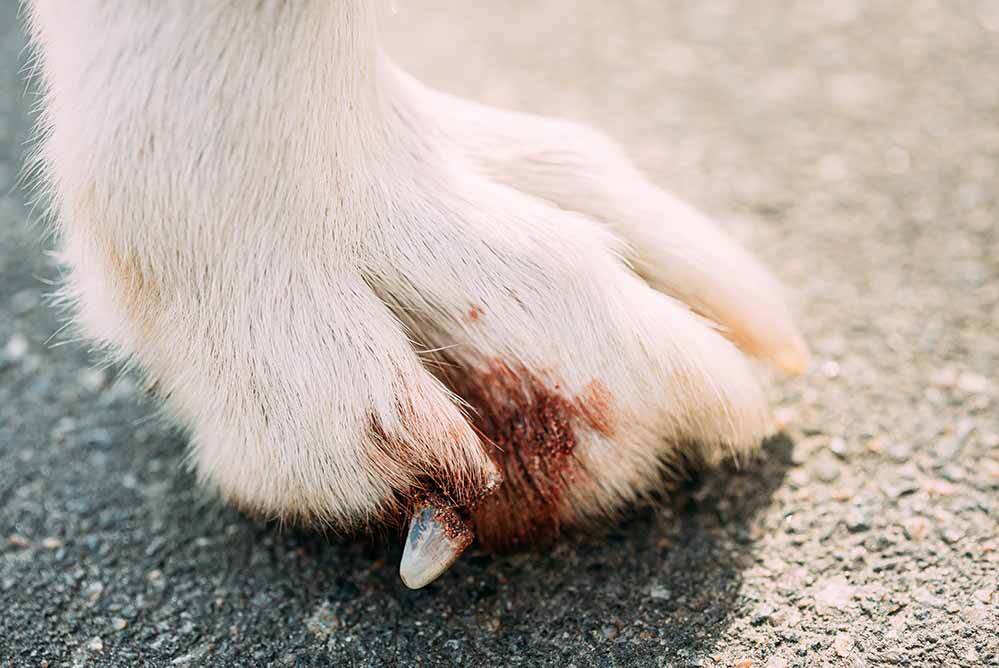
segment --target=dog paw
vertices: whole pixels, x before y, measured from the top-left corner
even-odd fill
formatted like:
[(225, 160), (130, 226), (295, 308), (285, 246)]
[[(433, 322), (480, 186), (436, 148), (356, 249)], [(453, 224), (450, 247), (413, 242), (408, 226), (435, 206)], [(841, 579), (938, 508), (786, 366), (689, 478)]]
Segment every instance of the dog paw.
[[(202, 478), (235, 504), (264, 516), (348, 528), (411, 519), (402, 571), (407, 584), (421, 586), (440, 573), (475, 536), (490, 547), (524, 544), (619, 510), (688, 467), (748, 453), (770, 429), (765, 398), (747, 356), (763, 358), (790, 372), (804, 369), (808, 356), (773, 278), (706, 218), (647, 182), (606, 138), (572, 124), (486, 108), (433, 92), (389, 66), (377, 129), (338, 140), (333, 175), (320, 171), (321, 161), (280, 160), (289, 173), (243, 172), (234, 180), (209, 170), (177, 170), (169, 183), (189, 193), (166, 204), (151, 200), (143, 187), (157, 175), (101, 183), (82, 189), (72, 205), (76, 219), (141, 220), (136, 202), (149, 202), (146, 219), (167, 212), (178, 223), (125, 234), (126, 222), (101, 235), (68, 234), (67, 257), (83, 321), (92, 333), (130, 355), (153, 379), (173, 416), (190, 429), (192, 460)], [(160, 143), (155, 169), (182, 163), (190, 150)], [(198, 160), (211, 165), (210, 150), (230, 150), (207, 136)]]

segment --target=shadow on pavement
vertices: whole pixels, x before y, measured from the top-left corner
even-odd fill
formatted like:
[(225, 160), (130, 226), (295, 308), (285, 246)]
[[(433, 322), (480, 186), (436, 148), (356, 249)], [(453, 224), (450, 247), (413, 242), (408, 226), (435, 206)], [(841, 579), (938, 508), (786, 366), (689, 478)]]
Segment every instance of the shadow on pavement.
[[(658, 507), (636, 510), (621, 524), (598, 535), (573, 534), (548, 547), (513, 555), (494, 556), (473, 548), (441, 579), (419, 592), (406, 589), (398, 578), (399, 540), (361, 541), (290, 530), (248, 519), (202, 491), (183, 465), (184, 439), (143, 418), (151, 408), (128, 395), (105, 404), (82, 402), (65, 430), (59, 420), (63, 405), (50, 399), (52, 418), (41, 415), (12, 426), (11, 441), (34, 456), (19, 460), (17, 450), (0, 448), (0, 459), (11, 466), (3, 531), (28, 537), (27, 541), (0, 545), (0, 558), (7, 560), (3, 593), (12, 605), (0, 624), (0, 657), (21, 657), (25, 662), (83, 660), (100, 636), (102, 665), (186, 663), (224, 665), (446, 665), (476, 663), (487, 665), (605, 665), (690, 664), (711, 655), (745, 602), (741, 594), (743, 571), (754, 563), (752, 538), (759, 518), (790, 466), (791, 441), (781, 436), (766, 442), (761, 456), (739, 470), (729, 467), (705, 473)], [(14, 386), (38, 381), (15, 374)], [(65, 362), (83, 368), (76, 350)], [(47, 535), (60, 537), (50, 548), (40, 540)], [(63, 385), (53, 381), (45, 392), (57, 393)]]
[[(791, 466), (791, 441), (781, 434), (765, 443), (761, 456), (737, 470), (733, 465), (706, 474), (687, 484), (660, 508), (644, 508), (616, 529), (597, 536), (571, 535), (549, 548), (508, 556), (494, 556), (473, 549), (443, 578), (420, 592), (404, 591), (395, 572), (400, 550), (376, 545), (359, 546), (300, 533), (284, 536), (310, 561), (342, 560), (344, 550), (370, 559), (374, 567), (356, 577), (341, 575), (303, 589), (291, 585), (302, 606), (326, 611), (322, 613), (335, 630), (317, 660), (332, 650), (357, 660), (405, 655), (411, 652), (438, 659), (444, 651), (455, 661), (465, 652), (534, 661), (568, 660), (586, 653), (620, 661), (659, 660), (688, 663), (711, 654), (725, 629), (744, 603), (740, 595), (743, 570), (752, 564), (752, 526)], [(350, 648), (335, 640), (346, 630), (373, 623), (373, 614), (384, 629), (384, 647)]]

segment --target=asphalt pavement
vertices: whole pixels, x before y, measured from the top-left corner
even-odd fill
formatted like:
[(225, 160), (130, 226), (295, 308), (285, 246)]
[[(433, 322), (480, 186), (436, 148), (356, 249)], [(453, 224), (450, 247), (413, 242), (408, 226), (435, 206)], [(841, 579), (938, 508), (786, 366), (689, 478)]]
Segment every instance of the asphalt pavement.
[(704, 666), (997, 666), (999, 417), (999, 2), (992, 0), (797, 1), (555, 0), (401, 0), (388, 31), (391, 49), (410, 70), (441, 88), (489, 103), (574, 118), (615, 135), (655, 180), (708, 210), (766, 261), (786, 284), (816, 360), (806, 377), (774, 381), (772, 400), (783, 430), (751, 465), (705, 473), (656, 507), (635, 508), (624, 522), (594, 535), (570, 535), (553, 547), (497, 557), (474, 548), (443, 578), (422, 591), (407, 591), (396, 576), (400, 547), (394, 539), (359, 541), (285, 530), (248, 519), (201, 491), (184, 465), (184, 437), (160, 422), (132, 376), (102, 367), (85, 345), (58, 334), (63, 321), (45, 300), (58, 276), (44, 228), (32, 223), (30, 193), (17, 183), (35, 97), (24, 81), (24, 38), (15, 1), (0, 0), (0, 666), (242, 665)]

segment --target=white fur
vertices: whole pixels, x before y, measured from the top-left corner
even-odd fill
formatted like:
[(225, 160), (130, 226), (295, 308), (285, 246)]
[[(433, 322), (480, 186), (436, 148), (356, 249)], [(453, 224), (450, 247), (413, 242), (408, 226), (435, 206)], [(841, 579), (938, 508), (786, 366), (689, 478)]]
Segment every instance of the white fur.
[[(582, 434), (578, 456), (594, 479), (575, 486), (565, 500), (567, 520), (612, 510), (656, 484), (659, 467), (684, 443), (709, 460), (753, 447), (769, 425), (763, 396), (743, 356), (716, 328), (744, 349), (792, 369), (803, 366), (806, 354), (772, 278), (698, 213), (645, 182), (606, 138), (568, 123), (486, 108), (429, 90), (396, 68), (377, 47), (378, 4), (357, 0), (282, 2), (220, 2), (100, 0), (32, 0), (30, 17), (46, 89), (42, 151), (80, 323), (87, 334), (143, 367), (160, 388), (172, 415), (191, 430), (192, 456), (202, 477), (235, 502), (271, 515), (308, 518), (346, 527), (376, 518), (423, 475), (441, 470), (473, 488), (487, 486), (494, 469), (460, 404), (429, 371), (430, 349), (445, 348), (462, 373), (480, 373), (493, 359), (532, 371), (553, 388), (577, 397), (596, 379), (610, 391), (616, 429)], [(403, 450), (384, 457), (385, 439)]]

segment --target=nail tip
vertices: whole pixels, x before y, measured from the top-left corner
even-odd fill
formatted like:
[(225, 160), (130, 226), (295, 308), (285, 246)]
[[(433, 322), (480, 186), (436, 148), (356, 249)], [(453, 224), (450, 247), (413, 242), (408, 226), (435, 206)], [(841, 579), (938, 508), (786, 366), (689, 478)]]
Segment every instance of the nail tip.
[(418, 579), (417, 580), (413, 580), (404, 573), (402, 569), (400, 569), (400, 578), (406, 587), (412, 590), (418, 590), (423, 588), (429, 584), (433, 580), (422, 581)]
[(407, 587), (414, 590), (425, 587), (446, 572), (471, 542), (471, 533), (455, 515), (448, 524), (458, 523), (461, 531), (452, 537), (438, 518), (440, 513), (454, 512), (427, 507), (415, 513), (411, 521), (399, 569), (400, 578)]

